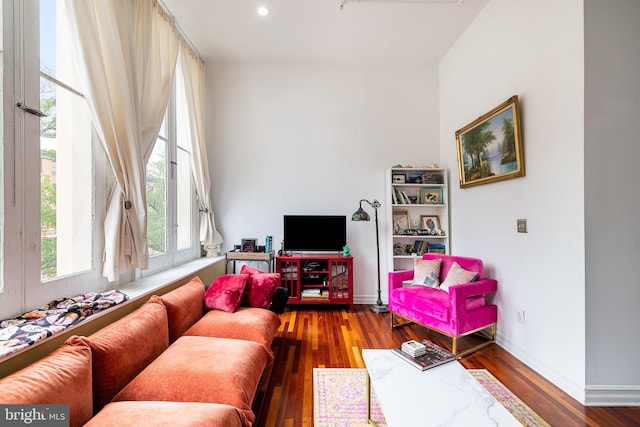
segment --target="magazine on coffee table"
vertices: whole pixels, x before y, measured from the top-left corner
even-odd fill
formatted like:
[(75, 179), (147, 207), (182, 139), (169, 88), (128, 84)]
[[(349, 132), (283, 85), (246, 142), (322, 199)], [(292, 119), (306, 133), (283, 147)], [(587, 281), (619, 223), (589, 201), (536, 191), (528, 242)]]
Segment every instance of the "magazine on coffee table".
[(447, 350), (432, 343), (426, 340), (422, 340), (421, 343), (426, 346), (426, 353), (422, 355), (414, 357), (403, 351), (401, 346), (392, 349), (392, 353), (395, 354), (415, 367), (423, 371), (457, 359), (456, 356)]

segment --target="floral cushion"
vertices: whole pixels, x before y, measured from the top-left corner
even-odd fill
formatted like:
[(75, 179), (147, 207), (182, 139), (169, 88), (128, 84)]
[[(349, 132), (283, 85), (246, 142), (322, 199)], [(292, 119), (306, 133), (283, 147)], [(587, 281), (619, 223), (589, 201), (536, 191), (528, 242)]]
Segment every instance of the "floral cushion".
[(69, 327), (79, 323), (88, 317), (103, 310), (128, 300), (129, 296), (115, 289), (103, 292), (91, 292), (79, 295), (72, 298), (60, 298), (50, 302), (39, 309), (28, 312), (17, 317), (0, 321), (0, 358), (17, 352), (47, 338), (63, 331)]

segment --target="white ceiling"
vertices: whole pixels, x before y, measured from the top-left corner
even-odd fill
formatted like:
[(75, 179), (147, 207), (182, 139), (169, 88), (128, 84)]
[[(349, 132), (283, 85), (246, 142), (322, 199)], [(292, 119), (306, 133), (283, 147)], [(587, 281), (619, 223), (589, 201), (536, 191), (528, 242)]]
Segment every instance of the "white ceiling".
[[(445, 54), (489, 0), (348, 0), (341, 9), (342, 0), (162, 0), (163, 4), (173, 16), (185, 35), (199, 52), (204, 62), (266, 61), (287, 62), (311, 61), (330, 62), (390, 62), (435, 63)], [(269, 8), (269, 15), (263, 18), (257, 14), (257, 7), (263, 5)]]

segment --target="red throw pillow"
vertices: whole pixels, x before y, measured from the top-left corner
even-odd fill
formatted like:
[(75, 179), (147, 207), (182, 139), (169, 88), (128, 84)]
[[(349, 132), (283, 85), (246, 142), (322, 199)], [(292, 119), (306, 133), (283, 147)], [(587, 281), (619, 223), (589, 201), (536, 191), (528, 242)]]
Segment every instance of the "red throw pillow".
[(205, 293), (204, 299), (205, 305), (208, 309), (217, 309), (232, 313), (235, 311), (242, 301), (249, 276), (246, 274), (228, 274), (216, 277)]
[(277, 286), (280, 280), (280, 275), (277, 273), (266, 273), (252, 268), (244, 264), (241, 269), (240, 274), (248, 274), (249, 276), (247, 287), (242, 304), (245, 306), (263, 308), (269, 308), (271, 303)]

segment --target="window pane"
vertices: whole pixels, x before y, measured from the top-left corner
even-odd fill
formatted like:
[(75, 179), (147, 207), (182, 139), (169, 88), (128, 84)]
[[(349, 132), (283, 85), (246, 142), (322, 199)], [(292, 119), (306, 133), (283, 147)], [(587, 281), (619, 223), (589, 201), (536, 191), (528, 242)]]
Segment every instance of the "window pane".
[(61, 1), (44, 0), (40, 0), (39, 4), (40, 16), (40, 71), (72, 88), (78, 88), (78, 84), (79, 80), (75, 62), (71, 57), (72, 51), (70, 37), (65, 8), (65, 2)]
[(166, 148), (166, 142), (161, 139), (157, 139), (155, 146), (146, 168), (147, 200), (147, 231), (149, 251), (150, 256), (162, 254), (166, 252)]
[(178, 250), (191, 248), (194, 244), (193, 239), (194, 239), (193, 232), (194, 228), (192, 223), (193, 219), (192, 211), (193, 207), (194, 192), (191, 171), (191, 134), (189, 126), (190, 120), (185, 91), (184, 86), (183, 75), (181, 71), (181, 67), (177, 67), (176, 72), (175, 99), (176, 121), (176, 145), (178, 166), (177, 177), (177, 222), (178, 226), (177, 247)]
[(41, 121), (41, 137), (40, 141), (41, 163), (41, 273), (42, 281), (91, 269), (92, 263), (93, 195), (92, 132), (90, 117), (84, 99), (41, 78), (41, 109), (49, 116)]
[(92, 125), (86, 102), (72, 87), (58, 85), (53, 76), (70, 84), (78, 81), (72, 58), (64, 11), (54, 10), (64, 3), (42, 0), (41, 5), (41, 53), (40, 108), (47, 116), (40, 120), (41, 185), (41, 277), (43, 281), (92, 269), (93, 219), (94, 215), (93, 178)]
[(178, 147), (177, 182), (177, 250), (190, 248), (193, 245), (192, 240), (192, 194), (191, 164), (190, 153)]

